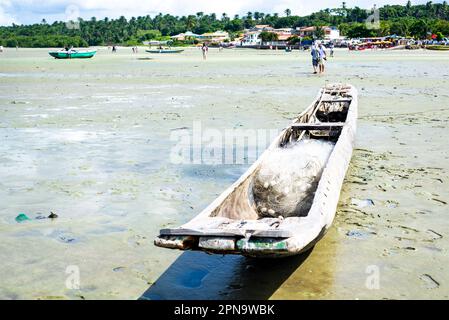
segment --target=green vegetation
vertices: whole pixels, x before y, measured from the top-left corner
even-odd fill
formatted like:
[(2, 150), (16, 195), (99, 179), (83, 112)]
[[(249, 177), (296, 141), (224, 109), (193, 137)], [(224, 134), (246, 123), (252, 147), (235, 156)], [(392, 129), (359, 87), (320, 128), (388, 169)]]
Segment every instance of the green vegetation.
[(316, 39), (320, 39), (324, 38), (325, 34), (325, 32), (322, 27), (324, 26), (317, 24), (315, 27), (314, 36)]
[[(257, 24), (269, 24), (276, 28), (331, 25), (338, 26), (342, 34), (351, 37), (383, 36), (393, 34), (424, 39), (431, 33), (436, 34), (440, 38), (449, 35), (449, 7), (446, 1), (439, 3), (429, 2), (423, 5), (412, 5), (409, 0), (406, 5), (387, 5), (380, 8), (380, 29), (368, 29), (365, 23), (370, 13), (358, 7), (347, 8), (344, 2), (340, 8), (325, 9), (304, 17), (290, 15), (291, 11), (286, 9), (281, 17), (278, 13), (270, 14), (259, 12), (249, 12), (245, 15), (230, 17), (224, 12), (219, 18), (214, 14), (206, 14), (199, 12), (194, 15), (178, 17), (167, 14), (159, 14), (154, 17), (146, 16), (128, 19), (123, 16), (117, 19), (108, 19), (98, 20), (94, 18), (87, 20), (79, 19), (79, 29), (71, 29), (67, 27), (65, 22), (55, 22), (49, 25), (44, 19), (41, 24), (25, 25), (14, 25), (10, 27), (0, 27), (0, 45), (6, 46), (37, 47), (60, 47), (64, 45), (78, 46), (120, 44), (129, 45), (136, 45), (146, 40), (166, 40), (172, 35), (189, 31), (199, 34), (221, 30), (229, 31), (232, 40), (243, 28), (249, 28)], [(316, 36), (320, 36), (318, 29)]]
[(2, 36), (0, 39), (0, 45), (7, 47), (14, 47), (18, 46), (23, 47), (62, 47), (66, 46), (81, 47), (88, 47), (89, 45), (86, 41), (79, 36), (55, 35), (40, 35), (34, 36), (20, 35), (16, 35), (3, 38)]
[(277, 41), (278, 39), (278, 34), (271, 32), (267, 32), (265, 31), (260, 33), (259, 38), (263, 41), (261, 42), (266, 42)]

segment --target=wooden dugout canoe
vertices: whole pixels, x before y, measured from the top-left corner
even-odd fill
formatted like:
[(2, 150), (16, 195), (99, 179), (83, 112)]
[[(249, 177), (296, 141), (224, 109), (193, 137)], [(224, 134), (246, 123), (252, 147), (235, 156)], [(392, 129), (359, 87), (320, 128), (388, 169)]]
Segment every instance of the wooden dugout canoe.
[[(344, 178), (351, 159), (356, 129), (358, 101), (356, 89), (352, 85), (333, 84), (322, 88), (314, 102), (291, 124), (283, 130), (256, 162), (230, 187), (197, 216), (187, 223), (178, 228), (162, 229), (154, 242), (156, 246), (174, 249), (189, 250), (200, 250), (221, 254), (238, 254), (254, 257), (279, 257), (299, 254), (309, 249), (324, 235), (331, 225), (334, 218)], [(306, 138), (330, 140), (335, 143), (317, 186), (311, 207), (306, 216), (282, 218), (260, 218), (252, 195), (251, 183), (262, 161), (275, 149), (284, 147), (291, 143)]]
[(70, 51), (50, 51), (48, 54), (57, 59), (82, 59), (91, 58), (96, 54), (96, 50), (88, 51), (79, 51), (74, 50)]

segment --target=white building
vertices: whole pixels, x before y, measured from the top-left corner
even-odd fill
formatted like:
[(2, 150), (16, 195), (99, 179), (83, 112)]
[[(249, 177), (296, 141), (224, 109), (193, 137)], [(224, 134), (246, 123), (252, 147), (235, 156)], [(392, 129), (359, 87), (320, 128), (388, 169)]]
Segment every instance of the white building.
[(197, 38), (201, 40), (205, 40), (215, 42), (223, 42), (229, 40), (230, 40), (229, 33), (224, 31), (219, 30), (211, 33), (205, 33), (197, 37)]
[[(340, 32), (337, 27), (332, 27), (324, 26), (322, 27), (324, 34), (324, 39), (327, 40), (336, 40), (341, 39)], [(298, 33), (300, 37), (313, 37), (315, 33), (316, 29), (317, 28), (313, 26), (311, 27), (305, 27), (297, 28), (297, 33)]]
[(334, 27), (327, 27), (325, 30), (325, 39), (328, 40), (337, 40), (341, 39), (340, 32), (338, 28)]
[(261, 31), (251, 31), (246, 33), (245, 33), (242, 40), (241, 45), (244, 46), (261, 45), (262, 40), (258, 37), (261, 33)]

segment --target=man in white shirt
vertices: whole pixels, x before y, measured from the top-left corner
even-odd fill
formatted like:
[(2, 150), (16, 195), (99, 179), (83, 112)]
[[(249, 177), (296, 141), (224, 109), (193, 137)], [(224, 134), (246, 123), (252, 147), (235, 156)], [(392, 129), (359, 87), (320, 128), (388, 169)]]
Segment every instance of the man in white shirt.
[(324, 61), (327, 60), (326, 52), (324, 47), (322, 43), (320, 43), (319, 46), (318, 50), (319, 54), (319, 64), (318, 62), (319, 67), (319, 71), (320, 73), (324, 73), (325, 69)]

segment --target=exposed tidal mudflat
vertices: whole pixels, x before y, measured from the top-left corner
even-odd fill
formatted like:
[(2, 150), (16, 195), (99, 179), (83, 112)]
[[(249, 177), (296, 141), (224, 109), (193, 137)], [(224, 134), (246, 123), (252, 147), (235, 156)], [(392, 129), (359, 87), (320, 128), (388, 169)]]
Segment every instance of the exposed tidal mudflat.
[[(349, 52), (337, 50), (335, 58), (329, 60), (325, 76), (311, 75), (310, 53), (295, 52), (211, 49), (208, 61), (202, 61), (199, 50), (189, 49), (178, 55), (131, 54), (131, 49), (121, 49), (114, 55), (100, 47), (98, 54), (90, 60), (54, 60), (42, 49), (9, 49), (0, 56), (0, 299), (57, 299), (215, 298), (294, 299), (359, 299), (449, 298), (449, 224), (448, 213), (449, 189), (447, 129), (449, 118), (449, 56), (446, 52), (406, 51)], [(261, 261), (235, 256), (212, 256), (201, 253), (184, 253), (157, 248), (151, 243), (160, 228), (184, 223), (194, 216), (243, 173), (248, 165), (175, 164), (170, 157), (175, 142), (170, 139), (173, 131), (192, 128), (194, 121), (200, 121), (203, 128), (225, 129), (281, 129), (310, 104), (321, 86), (331, 82), (349, 82), (359, 89), (359, 116), (356, 148), (340, 199), (340, 204), (333, 227), (310, 253), (291, 259)], [(73, 270), (79, 270), (80, 290), (69, 287)], [(17, 224), (15, 217), (24, 212), (31, 220)], [(60, 215), (57, 219), (35, 219), (51, 212)]]

